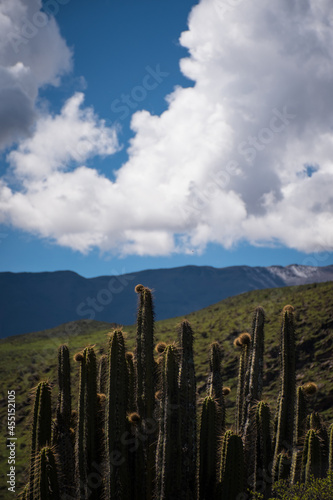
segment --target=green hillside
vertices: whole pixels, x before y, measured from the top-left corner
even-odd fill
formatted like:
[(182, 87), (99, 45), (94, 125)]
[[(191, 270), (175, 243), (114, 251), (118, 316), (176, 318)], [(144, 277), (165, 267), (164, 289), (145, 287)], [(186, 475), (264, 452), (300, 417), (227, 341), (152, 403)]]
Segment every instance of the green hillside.
[[(296, 333), (298, 354), (296, 367), (298, 384), (313, 381), (319, 386), (314, 402), (315, 409), (321, 412), (327, 422), (333, 422), (333, 282), (248, 292), (235, 297), (230, 298), (187, 316), (195, 333), (195, 343), (194, 347), (199, 396), (204, 396), (209, 346), (212, 341), (218, 340), (224, 351), (223, 368), (224, 384), (231, 388), (231, 392), (227, 399), (227, 421), (231, 426), (234, 415), (234, 402), (236, 394), (236, 377), (238, 365), (238, 354), (233, 345), (234, 340), (240, 332), (247, 331), (251, 332), (252, 314), (256, 306), (260, 305), (264, 308), (266, 315), (265, 335), (264, 396), (271, 404), (273, 412), (279, 389), (279, 353), (280, 319), (283, 306), (290, 303), (295, 309)], [(2, 384), (0, 413), (1, 435), (6, 437), (7, 390), (16, 390), (17, 484), (18, 489), (26, 480), (24, 472), (28, 460), (29, 446), (29, 424), (31, 396), (32, 389), (41, 380), (49, 380), (54, 387), (52, 403), (56, 404), (57, 390), (57, 347), (66, 342), (73, 355), (87, 345), (96, 345), (95, 349), (100, 355), (105, 347), (107, 334), (115, 325), (86, 320), (63, 325), (51, 330), (8, 338), (0, 341), (0, 368)], [(177, 324), (184, 318), (175, 318), (156, 322), (156, 341), (173, 341), (177, 339)], [(135, 325), (123, 328), (127, 333), (127, 348), (134, 349), (135, 340)], [(5, 446), (0, 449), (1, 457), (1, 474), (4, 479), (8, 467)], [(73, 364), (72, 368), (73, 376), (79, 368)], [(0, 492), (7, 487), (3, 482)]]

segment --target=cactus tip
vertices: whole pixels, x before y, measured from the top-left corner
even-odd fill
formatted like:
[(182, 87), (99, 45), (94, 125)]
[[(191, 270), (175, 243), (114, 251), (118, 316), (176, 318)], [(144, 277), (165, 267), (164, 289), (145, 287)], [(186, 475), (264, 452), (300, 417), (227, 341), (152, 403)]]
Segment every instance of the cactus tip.
[(247, 332), (242, 332), (244, 333), (240, 334), (239, 338), (241, 345), (246, 345), (250, 344), (251, 340), (251, 335)]
[(315, 394), (317, 392), (318, 388), (317, 384), (316, 384), (313, 382), (307, 382), (309, 383), (305, 383), (302, 387), (303, 390), (306, 395), (311, 396)]
[(167, 346), (168, 345), (164, 342), (160, 342), (155, 346), (155, 350), (158, 354), (162, 354), (165, 350)]
[(131, 424), (135, 424), (136, 425), (140, 423), (141, 419), (140, 415), (136, 412), (133, 412), (128, 415), (128, 420)]
[(84, 360), (84, 356), (83, 356), (82, 352), (77, 353), (75, 354), (73, 360), (74, 358), (74, 361), (78, 362), (82, 362)]
[(223, 387), (222, 392), (224, 396), (226, 396), (230, 394), (231, 390), (231, 388), (229, 387)]
[(106, 395), (103, 393), (97, 393), (97, 401), (102, 403), (105, 402), (106, 398)]
[(161, 400), (162, 396), (162, 392), (163, 391), (159, 390), (155, 393), (155, 399), (157, 400)]

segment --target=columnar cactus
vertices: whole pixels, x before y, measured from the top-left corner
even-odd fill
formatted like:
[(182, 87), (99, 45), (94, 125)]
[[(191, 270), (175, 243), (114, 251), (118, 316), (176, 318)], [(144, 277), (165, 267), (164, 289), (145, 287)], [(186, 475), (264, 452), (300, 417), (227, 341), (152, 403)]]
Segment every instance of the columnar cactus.
[(86, 347), (83, 352), (76, 355), (74, 359), (80, 363), (79, 390), (78, 418), (75, 449), (77, 496), (81, 498), (99, 499), (101, 493), (100, 488), (89, 489), (88, 484), (88, 480), (91, 475), (96, 474), (96, 465), (101, 462), (101, 451), (98, 447), (97, 410), (98, 410), (97, 397), (97, 373), (96, 356), (93, 347)]
[(289, 454), (283, 450), (283, 451), (278, 454), (277, 457), (276, 461), (276, 465), (273, 472), (273, 481), (289, 480), (290, 475), (291, 459)]
[(328, 469), (329, 473), (333, 473), (333, 424), (331, 424), (329, 428), (329, 434), (328, 432), (329, 438), (329, 459), (328, 464), (329, 462)]
[(109, 340), (108, 363), (108, 372), (106, 412), (106, 425), (105, 432), (106, 436), (107, 480), (106, 496), (111, 499), (124, 500), (130, 498), (130, 493), (131, 479), (129, 475), (129, 471), (128, 448), (126, 448), (124, 438), (128, 433), (127, 411), (128, 403), (127, 370), (125, 352), (125, 345), (122, 331), (116, 330), (110, 334)]
[(308, 411), (308, 399), (317, 391), (317, 386), (313, 383), (310, 382), (297, 388), (296, 398), (295, 417), (294, 436), (291, 470), (291, 482), (294, 483), (299, 482), (300, 476), (302, 457), (302, 450), (303, 440), (306, 430)]
[(162, 367), (162, 374), (163, 378), (161, 398), (161, 402), (162, 408), (157, 449), (156, 458), (156, 497), (160, 500), (168, 500), (172, 498), (181, 498), (181, 438), (180, 413), (180, 400), (178, 380), (179, 368), (177, 359), (175, 346), (169, 345), (165, 350)]
[(30, 492), (29, 496), (30, 500), (34, 500), (34, 493), (33, 493), (35, 469), (35, 460), (39, 452), (42, 448), (51, 444), (51, 424), (52, 420), (51, 401), (51, 388), (48, 382), (40, 382), (37, 387), (35, 396), (35, 400), (33, 412), (32, 432), (31, 449), (30, 472)]
[(181, 353), (179, 376), (180, 417), (181, 427), (181, 469), (181, 491), (179, 499), (189, 500), (195, 497), (197, 490), (196, 464), (197, 460), (197, 437), (196, 414), (196, 384), (195, 369), (193, 355), (193, 331), (188, 321), (184, 320), (180, 325), (179, 334)]
[(98, 393), (101, 393), (106, 394), (107, 390), (107, 383), (108, 361), (107, 356), (108, 355), (104, 354), (100, 357), (98, 364), (98, 372), (97, 389)]
[(60, 473), (62, 478), (61, 485), (61, 494), (68, 494), (72, 491), (74, 479), (74, 453), (71, 435), (70, 425), (71, 419), (71, 396), (70, 371), (69, 348), (65, 345), (61, 345), (58, 350), (58, 382), (59, 388), (58, 403), (56, 413), (56, 418), (54, 430), (53, 441), (56, 446), (57, 454), (59, 458)]
[(136, 411), (136, 401), (135, 394), (136, 382), (135, 373), (134, 358), (133, 353), (129, 351), (125, 355), (126, 359), (128, 387), (128, 412), (131, 413)]
[(59, 500), (60, 494), (57, 466), (53, 451), (49, 447), (45, 447), (40, 450), (35, 462), (35, 471), (34, 492), (33, 496), (34, 500)]
[(263, 365), (264, 343), (264, 330), (265, 314), (263, 308), (259, 306), (256, 308), (253, 319), (251, 343), (246, 375), (245, 379), (244, 398), (244, 409), (242, 431), (245, 441), (246, 441), (249, 430), (249, 414), (256, 401), (260, 401), (261, 397), (263, 385)]
[(245, 379), (246, 373), (247, 371), (249, 354), (250, 350), (251, 337), (249, 333), (245, 332), (236, 338), (234, 342), (234, 346), (241, 348), (240, 356), (239, 360), (238, 379), (237, 386), (236, 409), (235, 423), (237, 432), (240, 434), (244, 416), (244, 407)]
[(137, 321), (137, 336), (136, 351), (137, 373), (137, 402), (139, 413), (143, 419), (153, 418), (155, 402), (155, 375), (154, 352), (154, 316), (152, 294), (150, 289), (138, 284), (135, 289), (139, 296), (139, 303)]
[(301, 480), (303, 482), (308, 482), (312, 475), (317, 478), (321, 477), (322, 459), (320, 440), (318, 432), (314, 429), (310, 429), (306, 435), (304, 444), (302, 461)]
[(296, 391), (295, 360), (295, 340), (293, 307), (288, 305), (283, 310), (280, 349), (281, 379), (281, 384), (276, 416), (275, 423), (274, 451), (273, 468), (273, 477), (277, 477), (278, 456), (284, 450), (290, 449), (294, 442), (293, 434), (294, 430), (294, 419)]
[(222, 358), (222, 352), (220, 346), (217, 342), (213, 342), (210, 347), (209, 372), (208, 380), (207, 385), (207, 394), (212, 397), (215, 398), (219, 406), (219, 420), (218, 427), (221, 434), (225, 431), (225, 405), (223, 389), (221, 364)]
[(212, 396), (206, 396), (202, 406), (200, 432), (199, 467), (199, 500), (210, 500), (214, 498), (217, 479), (217, 467), (218, 459), (217, 454), (219, 442), (219, 436), (217, 431), (219, 416), (218, 417), (219, 410), (217, 401)]
[(255, 436), (255, 426), (251, 425), (252, 416), (252, 412), (255, 405), (261, 398), (263, 383), (263, 365), (264, 343), (264, 330), (265, 314), (262, 307), (257, 307), (253, 318), (252, 333), (249, 357), (245, 379), (243, 415), (242, 434), (244, 445), (244, 450), (247, 478), (253, 477), (254, 471), (254, 463), (252, 455), (252, 451), (254, 446)]
[(152, 294), (150, 289), (141, 285), (136, 285), (135, 290), (139, 295), (139, 300), (137, 322), (136, 357), (137, 379), (136, 398), (137, 396), (137, 407), (142, 420), (142, 425), (147, 438), (144, 443), (145, 450), (146, 470), (146, 499), (150, 500), (152, 496), (154, 477), (156, 434), (150, 432), (154, 418), (156, 383), (156, 374), (154, 356), (154, 314)]
[[(255, 455), (254, 480), (253, 485), (253, 492), (262, 489), (266, 499), (267, 498), (270, 490), (270, 483), (272, 455), (272, 447), (270, 425), (270, 410), (269, 405), (265, 402), (261, 401), (256, 405), (255, 412), (255, 447), (254, 451)], [(264, 487), (258, 489), (258, 485), (264, 485)]]
[(224, 436), (222, 444), (221, 463), (220, 476), (220, 483), (217, 489), (217, 499), (226, 500), (235, 500), (244, 490), (244, 460), (243, 443), (241, 437), (229, 430), (227, 430)]
[(324, 477), (326, 474), (328, 469), (329, 455), (329, 439), (327, 430), (322, 418), (318, 412), (314, 412), (308, 417), (307, 421), (308, 429), (313, 429), (317, 431), (319, 438), (320, 442), (321, 454), (321, 472), (320, 477)]

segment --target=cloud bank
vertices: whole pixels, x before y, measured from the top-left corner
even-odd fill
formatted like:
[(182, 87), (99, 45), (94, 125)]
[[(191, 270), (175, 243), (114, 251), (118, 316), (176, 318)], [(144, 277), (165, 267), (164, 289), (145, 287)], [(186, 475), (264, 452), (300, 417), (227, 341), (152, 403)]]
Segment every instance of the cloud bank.
[[(7, 100), (7, 128), (0, 132), (4, 145), (18, 133), (29, 133), (7, 157), (16, 183), (15, 188), (4, 179), (0, 183), (0, 221), (52, 240), (61, 245), (84, 252), (96, 247), (116, 254), (165, 255), (175, 252), (203, 251), (211, 241), (229, 249), (244, 240), (254, 245), (281, 245), (307, 252), (333, 249), (333, 159), (333, 98), (333, 12), (330, 0), (279, 0), (248, 2), (242, 1), (202, 0), (192, 10), (187, 31), (181, 34), (180, 43), (189, 50), (189, 56), (179, 62), (182, 73), (196, 82), (192, 88), (176, 88), (168, 98), (168, 109), (157, 117), (143, 110), (132, 115), (131, 127), (135, 133), (128, 150), (129, 160), (116, 172), (114, 181), (85, 164), (88, 158), (113, 154), (119, 147), (115, 128), (108, 127), (88, 108), (83, 108), (83, 94), (74, 94), (57, 116), (44, 115), (34, 118), (36, 97), (40, 86), (46, 83), (56, 84), (61, 73), (69, 69), (70, 53), (53, 20), (48, 25), (50, 39), (54, 36), (58, 42), (52, 60), (43, 71), (43, 57), (35, 58), (36, 48), (29, 43), (9, 62), (8, 40), (1, 44), (2, 69), (9, 83), (0, 87), (0, 92), (12, 89), (12, 79), (26, 106), (15, 107), (18, 99)], [(10, 21), (5, 21), (6, 9), (1, 8), (0, 25), (11, 27), (23, 2), (3, 3), (11, 15)], [(17, 119), (21, 111), (26, 119)], [(33, 64), (40, 69), (32, 72)]]

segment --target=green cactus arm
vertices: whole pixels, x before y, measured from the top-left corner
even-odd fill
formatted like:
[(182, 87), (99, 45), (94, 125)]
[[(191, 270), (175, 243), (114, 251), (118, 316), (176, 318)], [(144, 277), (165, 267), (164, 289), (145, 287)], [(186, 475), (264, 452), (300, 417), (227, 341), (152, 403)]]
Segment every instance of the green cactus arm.
[(235, 434), (231, 431), (226, 431), (223, 439), (221, 459), (220, 480), (220, 484), (217, 492), (218, 500), (235, 500), (240, 494), (244, 492), (244, 454), (242, 438), (239, 435)]
[(242, 434), (247, 440), (247, 433), (250, 431), (249, 426), (249, 416), (252, 406), (261, 399), (263, 383), (263, 366), (264, 344), (264, 333), (265, 313), (263, 308), (259, 306), (256, 308), (253, 319), (252, 333), (249, 358), (247, 366), (247, 370), (245, 378), (243, 419), (242, 430)]
[(180, 498), (181, 490), (181, 438), (180, 415), (180, 410), (179, 387), (178, 382), (179, 368), (175, 346), (169, 344), (165, 351), (163, 362), (163, 390), (162, 394), (163, 416), (163, 421), (160, 422), (159, 433), (159, 442), (162, 447), (160, 459), (160, 464), (161, 470), (156, 472), (160, 477), (158, 484), (160, 489), (156, 491), (156, 497), (160, 500), (168, 500), (172, 498)]
[(109, 340), (108, 361), (107, 399), (106, 402), (106, 450), (108, 469), (107, 489), (106, 494), (108, 498), (117, 498), (117, 492), (122, 491), (123, 496), (118, 498), (124, 499), (128, 498), (130, 489), (131, 481), (129, 474), (129, 468), (128, 451), (123, 440), (124, 437), (128, 431), (127, 412), (128, 402), (127, 372), (125, 352), (126, 353), (124, 337), (121, 330), (116, 330), (111, 333)]
[(255, 412), (255, 459), (253, 491), (256, 491), (258, 483), (262, 486), (263, 480), (265, 483), (265, 489), (264, 487), (265, 498), (268, 497), (270, 490), (270, 482), (266, 479), (271, 477), (272, 449), (271, 431), (270, 427), (271, 419), (270, 409), (268, 403), (261, 401), (256, 405)]
[(210, 347), (210, 353), (209, 366), (210, 370), (208, 378), (207, 387), (207, 395), (215, 398), (219, 406), (219, 431), (222, 435), (225, 429), (225, 419), (226, 415), (225, 410), (225, 403), (223, 391), (222, 371), (221, 367), (222, 355), (222, 351), (218, 342), (213, 342)]
[(179, 385), (180, 409), (181, 435), (182, 468), (181, 475), (181, 479), (182, 485), (179, 500), (191, 498), (195, 497), (197, 490), (197, 447), (196, 402), (196, 385), (195, 368), (193, 354), (193, 349), (194, 335), (190, 324), (186, 319), (180, 324), (179, 333), (181, 355), (178, 381)]
[(275, 420), (276, 424), (274, 442), (273, 477), (276, 477), (278, 464), (277, 462), (279, 454), (288, 447), (292, 447), (294, 443), (294, 430), (295, 410), (296, 388), (295, 359), (295, 340), (294, 317), (292, 306), (285, 306), (282, 317), (281, 337), (280, 346), (281, 382), (280, 392), (279, 396), (276, 416)]
[(236, 408), (236, 415), (235, 419), (236, 431), (240, 433), (242, 428), (244, 417), (245, 384), (245, 378), (247, 371), (249, 357), (251, 337), (248, 333), (245, 332), (235, 339), (234, 345), (241, 348), (239, 363), (237, 385)]
[(333, 424), (331, 424), (329, 428), (329, 454), (328, 469), (329, 473), (333, 474)]
[(33, 494), (35, 459), (40, 449), (45, 446), (51, 444), (51, 425), (52, 421), (51, 398), (51, 388), (48, 382), (40, 382), (37, 387), (35, 397), (33, 415), (31, 448), (30, 469), (30, 494), (29, 496), (30, 500), (34, 500)]
[(311, 428), (306, 435), (306, 446), (304, 446), (302, 466), (303, 466), (303, 471), (302, 478), (306, 482), (310, 481), (311, 476), (317, 477), (321, 477), (322, 457), (320, 441), (319, 435), (317, 431)]
[(35, 469), (36, 467), (34, 486), (34, 500), (59, 500), (60, 494), (58, 475), (58, 466), (52, 449), (48, 447), (45, 447), (40, 450), (35, 462)]
[(214, 498), (215, 491), (217, 480), (217, 455), (219, 439), (220, 437), (217, 431), (218, 427), (218, 408), (216, 400), (210, 396), (206, 396), (202, 406), (200, 432), (199, 455), (199, 500), (209, 500)]

